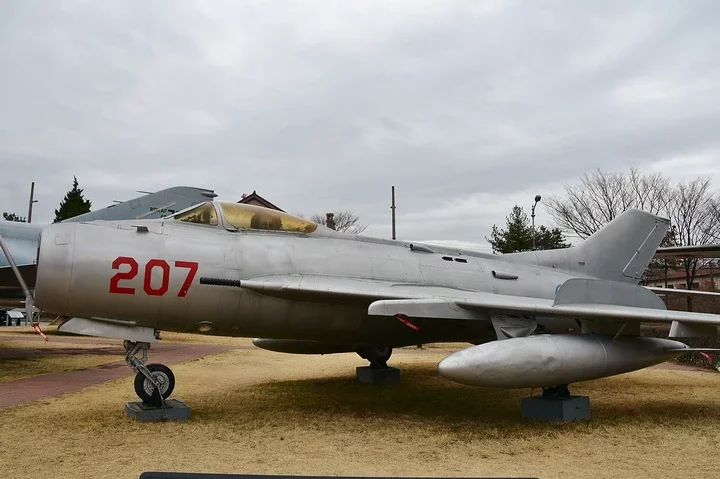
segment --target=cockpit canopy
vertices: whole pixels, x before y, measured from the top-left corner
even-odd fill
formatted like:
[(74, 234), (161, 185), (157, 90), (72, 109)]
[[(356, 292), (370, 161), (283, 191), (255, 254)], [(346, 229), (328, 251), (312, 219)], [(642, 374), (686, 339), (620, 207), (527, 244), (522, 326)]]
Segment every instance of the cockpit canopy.
[(312, 233), (318, 228), (316, 223), (279, 211), (252, 205), (227, 202), (205, 202), (191, 209), (179, 213), (173, 216), (178, 221), (215, 226), (219, 224), (218, 211), (220, 211), (224, 222), (229, 226), (239, 229), (245, 229), (279, 231), (301, 233)]

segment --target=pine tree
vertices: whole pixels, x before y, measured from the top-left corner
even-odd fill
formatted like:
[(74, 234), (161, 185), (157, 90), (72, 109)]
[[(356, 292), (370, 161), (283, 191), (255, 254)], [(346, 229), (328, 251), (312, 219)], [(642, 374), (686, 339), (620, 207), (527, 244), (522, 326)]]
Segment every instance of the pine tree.
[(65, 197), (61, 203), (59, 209), (55, 210), (55, 218), (54, 223), (58, 222), (89, 212), (91, 208), (91, 202), (83, 197), (83, 189), (78, 189), (78, 182), (76, 177), (74, 177), (73, 187), (65, 196)]
[[(494, 224), (492, 230), (491, 237), (486, 239), (491, 245), (494, 253), (510, 253), (524, 251), (529, 251), (533, 249), (533, 230), (529, 220), (522, 208), (516, 205), (513, 209), (511, 213), (507, 218), (506, 229), (500, 229)], [(549, 229), (541, 225), (535, 229), (535, 242), (537, 250), (556, 249), (569, 247), (561, 230), (557, 228)]]

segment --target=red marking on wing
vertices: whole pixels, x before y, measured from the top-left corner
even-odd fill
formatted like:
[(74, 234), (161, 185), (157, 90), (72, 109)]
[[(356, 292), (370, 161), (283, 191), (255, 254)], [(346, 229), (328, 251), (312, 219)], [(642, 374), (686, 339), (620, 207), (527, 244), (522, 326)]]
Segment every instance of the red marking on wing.
[(409, 327), (415, 331), (419, 331), (420, 328), (411, 322), (409, 320), (406, 315), (400, 314), (396, 314), (395, 316), (400, 322)]

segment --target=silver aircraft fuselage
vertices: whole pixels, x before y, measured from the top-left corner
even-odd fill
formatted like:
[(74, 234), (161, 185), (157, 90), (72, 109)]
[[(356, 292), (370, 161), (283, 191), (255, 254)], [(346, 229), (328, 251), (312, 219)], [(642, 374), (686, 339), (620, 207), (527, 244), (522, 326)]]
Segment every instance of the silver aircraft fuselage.
[[(406, 287), (426, 287), (441, 292), (448, 287), (448, 297), (459, 290), (552, 299), (559, 285), (579, 274), (559, 271), (554, 268), (519, 264), (494, 255), (444, 248), (412, 248), (409, 242), (376, 239), (339, 233), (320, 226), (310, 234), (255, 230), (230, 230), (221, 223), (217, 226), (186, 223), (170, 218), (163, 220), (142, 220), (51, 225), (43, 232), (38, 261), (36, 304), (42, 309), (59, 315), (107, 318), (134, 321), (139, 325), (163, 330), (233, 336), (304, 340), (355, 346), (380, 344), (393, 347), (439, 341), (485, 342), (496, 338), (489, 316), (486, 320), (435, 319), (419, 318), (414, 320), (417, 330), (391, 318), (367, 315), (371, 299), (314, 296), (261, 294), (243, 288), (201, 284), (200, 277), (233, 281), (273, 277), (294, 278), (300, 285), (317, 277), (351, 281), (356, 291), (373, 293), (378, 282), (388, 283), (400, 293)], [(576, 321), (566, 318), (538, 319), (538, 323), (554, 333), (577, 329)]]
[(515, 253), (501, 256), (343, 234), (289, 214), (255, 206), (221, 202), (206, 202), (165, 219), (57, 224), (42, 232), (37, 265), (36, 304), (43, 310), (70, 318), (58, 328), (62, 331), (123, 339), (128, 349), (126, 359), (136, 372), (136, 391), (143, 400), (152, 400), (146, 386), (168, 396), (172, 391), (172, 372), (163, 365), (146, 365), (136, 356), (155, 340), (154, 329), (256, 338), (252, 343), (261, 348), (287, 353), (320, 354), (355, 351), (370, 362), (370, 368), (386, 368), (391, 348), (428, 342), (459, 341), (477, 343), (444, 359), (437, 368), (443, 377), (465, 384), (496, 387), (545, 387), (552, 394), (568, 395), (566, 384), (632, 371), (671, 359), (690, 350), (684, 343), (667, 339), (639, 337), (641, 321), (670, 324), (671, 337), (717, 333), (720, 316), (669, 310), (654, 292), (637, 285), (669, 226), (669, 220), (637, 210), (627, 210), (581, 244), (571, 248)]

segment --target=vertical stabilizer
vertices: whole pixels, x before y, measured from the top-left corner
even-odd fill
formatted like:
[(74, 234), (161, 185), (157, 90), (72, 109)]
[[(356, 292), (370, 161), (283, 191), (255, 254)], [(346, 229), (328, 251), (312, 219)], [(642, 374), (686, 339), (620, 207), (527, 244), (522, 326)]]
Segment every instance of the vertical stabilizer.
[(518, 253), (503, 256), (514, 262), (531, 263), (579, 274), (600, 279), (635, 283), (639, 281), (665, 235), (669, 226), (669, 220), (640, 210), (628, 210), (617, 217), (583, 242), (577, 246), (565, 249)]

